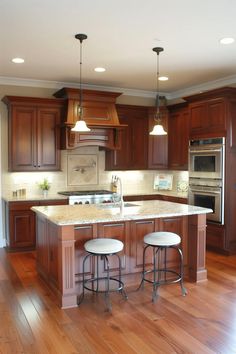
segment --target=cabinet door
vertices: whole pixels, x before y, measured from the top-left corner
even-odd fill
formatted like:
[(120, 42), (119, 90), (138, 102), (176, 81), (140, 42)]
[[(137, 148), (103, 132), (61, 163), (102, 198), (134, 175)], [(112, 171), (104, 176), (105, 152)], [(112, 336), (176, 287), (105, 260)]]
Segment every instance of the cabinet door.
[(36, 153), (36, 128), (37, 112), (34, 107), (30, 107), (14, 106), (9, 121), (9, 171), (31, 171), (36, 169), (37, 158)]
[[(168, 135), (158, 136), (156, 136), (148, 135), (148, 168), (151, 169), (166, 169), (168, 166)], [(168, 131), (168, 113), (166, 109), (162, 109), (162, 123), (165, 130)], [(154, 118), (155, 112), (153, 108), (149, 110), (149, 130), (150, 132), (155, 124)]]
[(226, 107), (225, 103), (223, 99), (217, 99), (210, 101), (208, 104), (208, 118), (209, 132), (219, 134), (219, 136), (225, 136), (226, 132), (226, 113), (225, 111)]
[[(120, 223), (109, 223), (99, 224), (98, 227), (98, 237), (111, 238), (113, 238), (121, 241), (124, 243), (124, 247), (122, 251), (119, 254), (121, 261), (122, 273), (126, 275), (129, 271), (128, 255), (129, 253), (128, 230), (128, 223), (122, 222), (118, 222)], [(118, 272), (118, 260), (116, 256), (110, 256), (109, 259), (110, 270), (112, 274), (117, 274)], [(101, 273), (101, 274), (105, 272), (104, 264), (101, 260), (99, 265)]]
[(9, 238), (8, 243), (9, 241), (8, 247), (11, 249), (20, 249), (31, 248), (31, 249), (35, 247), (35, 213), (30, 210), (11, 210), (9, 217)]
[(59, 139), (60, 110), (59, 108), (42, 107), (38, 109), (37, 114), (37, 168), (44, 171), (49, 170), (60, 170), (60, 162)]
[(200, 137), (225, 136), (226, 132), (226, 106), (225, 102), (223, 98), (219, 98), (217, 99), (212, 99), (200, 102), (195, 102), (190, 104), (190, 134), (191, 138)]
[[(149, 220), (144, 220), (132, 221), (131, 224), (131, 233), (130, 238), (131, 256), (130, 260), (131, 264), (130, 263), (131, 271), (129, 272), (133, 273), (142, 271), (143, 267), (143, 254), (144, 244), (143, 239), (146, 234), (150, 233), (155, 231), (155, 221), (156, 220), (153, 219)], [(146, 255), (146, 265), (148, 266), (152, 264), (153, 262), (153, 255), (152, 250), (151, 248), (147, 250)]]
[(188, 108), (183, 108), (181, 109), (177, 109), (171, 112), (169, 117), (168, 136), (168, 163), (169, 169), (176, 169), (186, 170), (188, 167), (188, 154), (189, 132), (188, 128), (189, 124), (189, 117)]
[[(181, 238), (181, 247), (183, 252), (184, 260), (184, 265), (188, 265), (188, 238), (187, 240), (188, 234), (188, 218), (186, 217), (179, 217), (171, 218), (165, 217), (167, 218), (161, 218), (159, 221), (159, 225), (158, 227), (160, 231), (165, 231), (172, 232), (178, 234)], [(171, 249), (168, 251), (167, 264), (170, 267), (179, 267), (179, 258), (178, 254), (175, 250)]]
[(121, 150), (110, 151), (106, 152), (106, 170), (126, 170), (147, 169), (147, 159), (148, 137), (148, 121), (147, 108), (140, 106), (117, 105), (117, 110), (119, 118), (120, 123), (128, 126), (120, 132), (121, 136)]
[(190, 133), (191, 137), (197, 136), (207, 130), (208, 125), (207, 108), (207, 104), (204, 102), (198, 102), (190, 104), (189, 108), (190, 112)]
[[(83, 260), (87, 253), (84, 249), (84, 243), (93, 238), (93, 229), (92, 225), (75, 225), (75, 266), (76, 280), (82, 280), (82, 266)], [(94, 267), (92, 263), (91, 258), (89, 262), (88, 260), (85, 265), (86, 266), (85, 271), (85, 275), (87, 276), (91, 276), (91, 275), (94, 271)]]

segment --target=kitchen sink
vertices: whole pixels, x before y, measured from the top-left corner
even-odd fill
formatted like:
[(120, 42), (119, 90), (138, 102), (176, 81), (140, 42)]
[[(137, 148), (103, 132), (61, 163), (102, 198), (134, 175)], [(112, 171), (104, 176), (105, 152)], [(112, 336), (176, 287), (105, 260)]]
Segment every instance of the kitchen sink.
[[(107, 203), (102, 204), (98, 204), (100, 205), (97, 207), (104, 209), (120, 208), (120, 204), (118, 203)], [(125, 202), (124, 205), (124, 207), (136, 207), (141, 205), (133, 203), (127, 202)]]

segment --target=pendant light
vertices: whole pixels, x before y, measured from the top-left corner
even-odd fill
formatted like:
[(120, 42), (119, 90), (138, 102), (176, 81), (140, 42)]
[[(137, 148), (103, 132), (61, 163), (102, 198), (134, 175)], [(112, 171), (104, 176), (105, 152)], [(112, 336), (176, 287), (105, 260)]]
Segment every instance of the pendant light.
[(161, 47), (156, 47), (152, 49), (152, 50), (157, 53), (157, 83), (156, 88), (157, 86), (156, 103), (156, 110), (154, 120), (156, 123), (153, 128), (153, 130), (148, 134), (153, 135), (167, 135), (167, 133), (164, 129), (162, 124), (161, 123), (160, 103), (159, 86), (159, 53), (163, 51), (164, 49)]
[(82, 98), (82, 44), (83, 40), (87, 39), (87, 35), (83, 34), (76, 34), (75, 37), (77, 39), (80, 41), (80, 88), (79, 105), (77, 108), (77, 112), (78, 120), (77, 120), (75, 125), (71, 130), (71, 131), (80, 132), (87, 132), (91, 130), (91, 129), (87, 127), (86, 123), (83, 119), (83, 115)]

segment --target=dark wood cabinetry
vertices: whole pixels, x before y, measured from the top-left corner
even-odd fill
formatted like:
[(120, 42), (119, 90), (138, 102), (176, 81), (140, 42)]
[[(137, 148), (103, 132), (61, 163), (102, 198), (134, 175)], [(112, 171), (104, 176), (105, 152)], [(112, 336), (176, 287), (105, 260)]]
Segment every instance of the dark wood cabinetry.
[(20, 250), (29, 250), (35, 248), (35, 235), (36, 231), (35, 220), (35, 213), (30, 208), (34, 206), (57, 205), (63, 205), (68, 204), (67, 198), (65, 200), (25, 201), (15, 201), (5, 202), (6, 236), (6, 245), (7, 249), (11, 251)]
[[(142, 271), (143, 259), (143, 250), (144, 246), (143, 239), (146, 234), (157, 231), (167, 231), (176, 233), (181, 236), (183, 250), (185, 255), (184, 264), (187, 265), (188, 261), (188, 245), (187, 234), (188, 224), (187, 217), (173, 217), (171, 218), (152, 219), (146, 220), (142, 220), (132, 221), (130, 228), (131, 241), (130, 245), (131, 245), (130, 269), (131, 273), (139, 272)], [(178, 257), (173, 252), (169, 252), (167, 260), (168, 264), (173, 267), (178, 265)], [(152, 264), (153, 260), (153, 254), (151, 248), (146, 255), (147, 264)]]
[(178, 104), (180, 105), (168, 106), (169, 111), (168, 138), (168, 168), (174, 170), (188, 170), (188, 154), (189, 132), (189, 112), (187, 104)]
[[(168, 167), (168, 135), (159, 136), (155, 136), (149, 135), (148, 138), (148, 168), (151, 169), (167, 169)], [(168, 133), (168, 112), (167, 108), (161, 106), (162, 122), (163, 126), (166, 132), (167, 130)], [(156, 123), (154, 119), (156, 109), (153, 107), (149, 109), (149, 131), (152, 131), (153, 127)]]
[(211, 137), (226, 136), (226, 117), (228, 113), (227, 110), (227, 95), (232, 94), (232, 90), (230, 93), (230, 88), (224, 88), (222, 89), (218, 89), (208, 92), (197, 95), (190, 96), (185, 98), (189, 104), (189, 126), (190, 138)]
[(147, 169), (147, 159), (148, 137), (148, 114), (147, 107), (136, 106), (122, 105), (116, 105), (119, 120), (121, 124), (126, 124), (128, 127), (120, 131), (121, 137), (121, 149), (114, 151), (106, 151), (106, 170), (124, 170)]
[(190, 125), (190, 138), (198, 138), (225, 137), (225, 169), (224, 192), (224, 197), (223, 201), (224, 207), (224, 225), (216, 224), (208, 221), (206, 232), (207, 238), (206, 240), (208, 248), (227, 254), (236, 254), (236, 220), (235, 216), (236, 206), (236, 169), (233, 167), (236, 166), (236, 148), (235, 144), (236, 130), (236, 89), (231, 87), (225, 87), (185, 98), (189, 103)]
[(61, 101), (53, 99), (40, 99), (24, 97), (7, 96), (2, 100), (8, 105), (9, 115), (9, 171), (54, 171), (60, 169), (60, 130), (61, 116), (63, 105)]

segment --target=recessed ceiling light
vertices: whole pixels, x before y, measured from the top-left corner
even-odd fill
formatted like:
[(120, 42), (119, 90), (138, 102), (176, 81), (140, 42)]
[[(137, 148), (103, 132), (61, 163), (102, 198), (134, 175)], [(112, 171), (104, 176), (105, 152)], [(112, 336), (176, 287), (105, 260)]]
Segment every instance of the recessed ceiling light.
[(220, 39), (220, 43), (223, 44), (231, 44), (236, 40), (234, 38), (230, 37), (227, 37)]
[(168, 77), (164, 76), (160, 76), (158, 79), (158, 80), (163, 81), (167, 81), (168, 79)]
[(105, 72), (106, 70), (107, 69), (100, 67), (98, 67), (94, 69), (94, 71), (99, 72)]
[(17, 64), (24, 63), (24, 59), (22, 58), (14, 58), (13, 57), (12, 62)]

